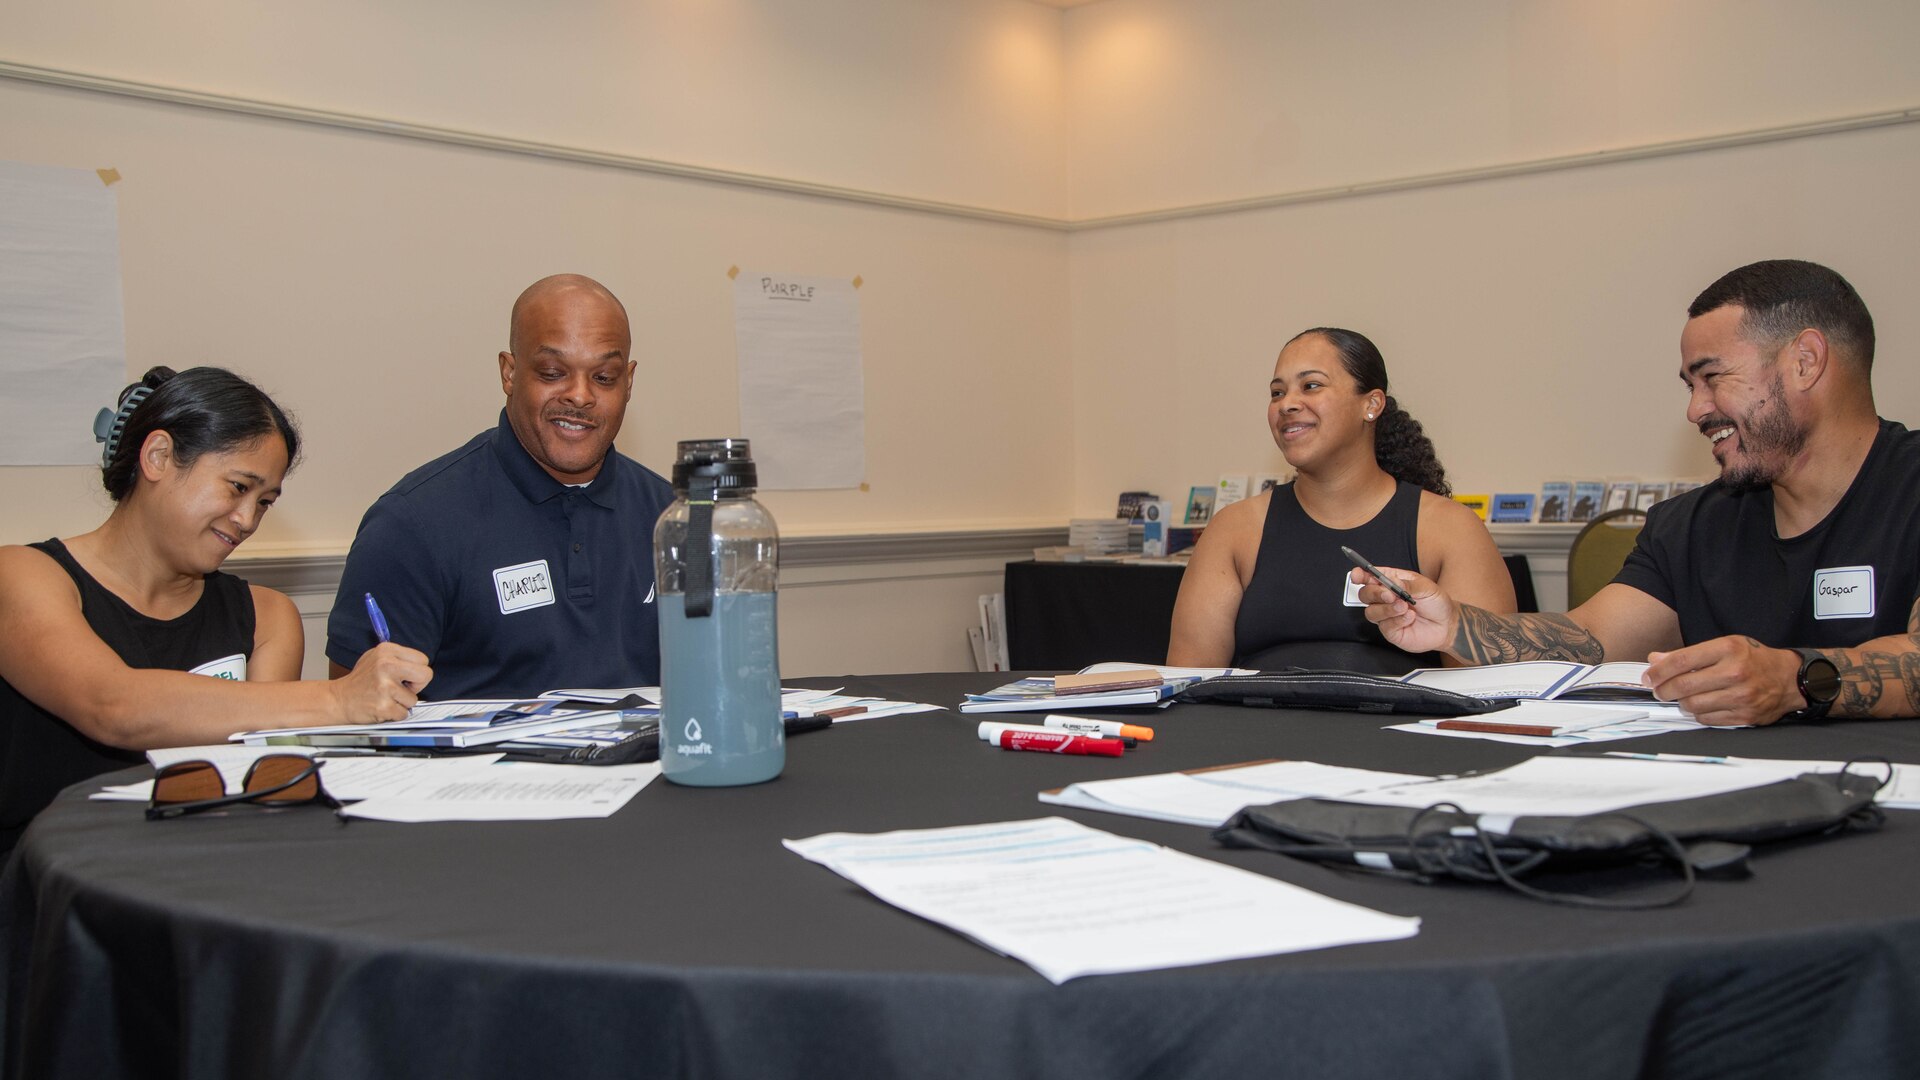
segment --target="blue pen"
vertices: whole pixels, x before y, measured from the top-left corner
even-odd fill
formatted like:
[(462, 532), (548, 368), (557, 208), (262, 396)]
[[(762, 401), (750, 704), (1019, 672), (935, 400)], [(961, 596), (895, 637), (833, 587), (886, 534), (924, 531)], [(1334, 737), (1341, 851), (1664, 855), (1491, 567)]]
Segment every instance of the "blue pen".
[(373, 595), (369, 592), (365, 594), (365, 606), (372, 625), (373, 630), (380, 643), (386, 643), (390, 641), (390, 630), (385, 618)]

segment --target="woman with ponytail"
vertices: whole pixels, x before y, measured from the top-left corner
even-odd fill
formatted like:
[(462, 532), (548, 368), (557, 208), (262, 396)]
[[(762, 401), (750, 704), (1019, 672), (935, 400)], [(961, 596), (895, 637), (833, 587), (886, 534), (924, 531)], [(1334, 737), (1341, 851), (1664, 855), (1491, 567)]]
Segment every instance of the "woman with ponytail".
[(1485, 526), (1469, 509), (1451, 500), (1443, 469), (1420, 425), (1389, 394), (1384, 360), (1370, 339), (1348, 329), (1314, 328), (1297, 335), (1281, 350), (1270, 386), (1268, 426), (1296, 476), (1292, 482), (1219, 511), (1202, 535), (1186, 571), (1174, 612), (1168, 664), (1181, 666), (1316, 667), (1398, 674), (1429, 661), (1391, 647), (1365, 617), (1342, 545), (1381, 565), (1416, 567), (1467, 603), (1503, 613), (1515, 610), (1512, 581)]
[(402, 718), (432, 675), (423, 654), (388, 644), (367, 653), (349, 676), (335, 682), (299, 682), (305, 643), (299, 615), (288, 597), (218, 571), (227, 556), (259, 527), (298, 451), (298, 434), (282, 410), (253, 384), (223, 369), (155, 367), (96, 420), (96, 435), (104, 444), (102, 481), (114, 506), (105, 523), (83, 535), (0, 549), (0, 862), (31, 818), (69, 784), (142, 761), (144, 749), (220, 743), (236, 731), (273, 727), (375, 722)]

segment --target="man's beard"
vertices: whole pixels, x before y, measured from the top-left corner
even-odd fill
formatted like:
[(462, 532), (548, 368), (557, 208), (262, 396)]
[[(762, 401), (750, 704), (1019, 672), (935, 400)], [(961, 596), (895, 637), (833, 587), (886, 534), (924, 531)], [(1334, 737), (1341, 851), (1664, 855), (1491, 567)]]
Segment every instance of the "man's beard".
[[(1786, 404), (1783, 375), (1776, 373), (1767, 397), (1751, 409), (1736, 427), (1741, 452), (1735, 462), (1723, 467), (1720, 480), (1725, 489), (1738, 494), (1769, 487), (1777, 477), (1780, 467), (1800, 453), (1806, 447), (1807, 431), (1794, 420)], [(1710, 419), (1704, 427), (1716, 422)]]

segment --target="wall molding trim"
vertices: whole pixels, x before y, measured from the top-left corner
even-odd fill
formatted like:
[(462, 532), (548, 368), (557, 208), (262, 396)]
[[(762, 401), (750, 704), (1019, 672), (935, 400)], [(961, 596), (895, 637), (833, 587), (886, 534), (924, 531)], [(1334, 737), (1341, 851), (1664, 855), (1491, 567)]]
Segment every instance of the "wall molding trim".
[(40, 66), (0, 59), (0, 78), (172, 105), (487, 151), (559, 161), (953, 217), (1054, 230), (1064, 229), (1067, 223), (1061, 219), (669, 161), (628, 154), (438, 126), (397, 119), (256, 99)]
[(171, 105), (515, 155), (965, 219), (1055, 231), (1079, 232), (1338, 200), (1725, 149), (1920, 122), (1920, 106), (1716, 134), (1235, 199), (1088, 218), (1048, 217), (663, 160), (628, 154), (418, 123), (403, 120), (203, 91), (0, 59), (0, 78)]
[[(780, 557), (784, 580), (789, 570), (838, 567), (854, 568), (881, 564), (951, 560), (1013, 560), (1031, 557), (1034, 547), (1064, 545), (1068, 531), (1064, 525), (1056, 527), (846, 534), (782, 538)], [(329, 551), (304, 554), (237, 555), (226, 563), (224, 569), (251, 582), (292, 595), (334, 595), (344, 568), (346, 553)], [(856, 572), (850, 575), (801, 574), (781, 585), (811, 585), (896, 577)]]

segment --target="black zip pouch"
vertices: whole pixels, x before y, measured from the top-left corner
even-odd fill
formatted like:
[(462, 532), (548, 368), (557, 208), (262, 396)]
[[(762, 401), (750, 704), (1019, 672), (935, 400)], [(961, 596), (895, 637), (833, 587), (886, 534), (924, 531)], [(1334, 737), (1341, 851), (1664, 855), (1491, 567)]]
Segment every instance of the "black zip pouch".
[[(1575, 906), (1602, 908), (1653, 908), (1679, 903), (1690, 894), (1697, 874), (1744, 878), (1752, 845), (1782, 839), (1878, 829), (1885, 816), (1872, 800), (1890, 778), (1855, 772), (1805, 774), (1792, 779), (1711, 796), (1655, 803), (1592, 815), (1502, 817), (1468, 814), (1449, 802), (1418, 809), (1324, 799), (1300, 799), (1244, 808), (1211, 835), (1224, 846), (1257, 849), (1425, 883), (1446, 879), (1499, 884), (1534, 899)], [(1678, 875), (1674, 887), (1651, 896), (1604, 897), (1540, 888), (1521, 879), (1547, 871), (1612, 869), (1639, 869), (1658, 877)]]
[(1450, 717), (1480, 715), (1514, 707), (1516, 701), (1484, 699), (1435, 688), (1404, 683), (1394, 679), (1346, 671), (1293, 668), (1244, 676), (1229, 675), (1200, 681), (1174, 697), (1177, 702), (1224, 704), (1260, 707), (1350, 711), (1372, 714), (1408, 714), (1426, 717)]

